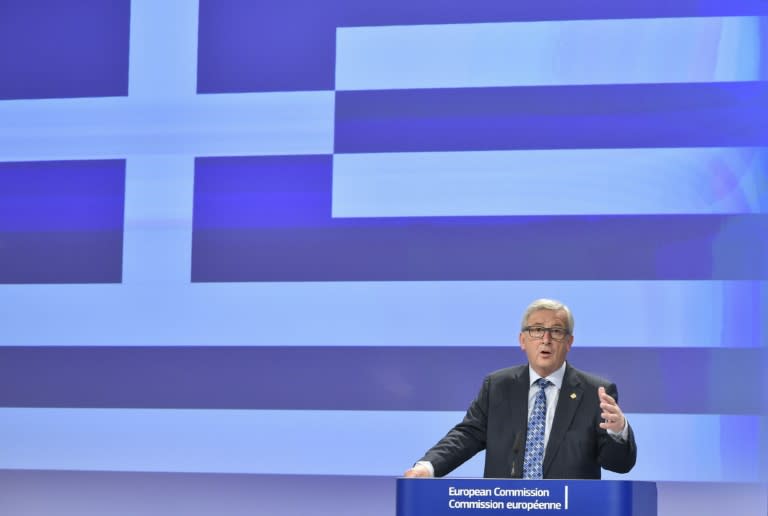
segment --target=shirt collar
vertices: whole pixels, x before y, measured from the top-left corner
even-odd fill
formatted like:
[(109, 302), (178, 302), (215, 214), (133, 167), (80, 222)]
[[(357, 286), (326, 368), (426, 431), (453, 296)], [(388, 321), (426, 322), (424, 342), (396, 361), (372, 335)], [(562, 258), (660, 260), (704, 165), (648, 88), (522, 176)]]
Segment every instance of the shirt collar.
[[(564, 362), (560, 368), (545, 378), (555, 385), (559, 391), (562, 385), (566, 367), (566, 362)], [(541, 376), (537, 374), (529, 364), (529, 370), (530, 386), (532, 386)]]

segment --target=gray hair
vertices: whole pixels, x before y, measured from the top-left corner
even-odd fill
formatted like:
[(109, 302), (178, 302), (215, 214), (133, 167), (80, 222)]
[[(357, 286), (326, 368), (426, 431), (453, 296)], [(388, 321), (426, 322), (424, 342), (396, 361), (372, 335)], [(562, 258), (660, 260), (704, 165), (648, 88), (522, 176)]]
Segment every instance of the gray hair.
[(532, 313), (540, 310), (563, 311), (567, 317), (568, 332), (572, 335), (574, 328), (574, 320), (572, 312), (566, 305), (559, 301), (551, 299), (542, 298), (534, 301), (527, 307), (522, 317), (521, 330), (526, 326), (528, 319)]

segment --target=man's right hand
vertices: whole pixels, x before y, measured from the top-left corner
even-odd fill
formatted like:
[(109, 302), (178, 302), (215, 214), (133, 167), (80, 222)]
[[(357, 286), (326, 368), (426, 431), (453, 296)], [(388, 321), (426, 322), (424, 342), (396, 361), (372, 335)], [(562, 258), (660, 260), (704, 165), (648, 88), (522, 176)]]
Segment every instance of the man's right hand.
[(403, 476), (409, 478), (427, 478), (431, 477), (431, 474), (427, 467), (420, 464), (416, 464), (415, 466), (409, 469), (404, 472)]

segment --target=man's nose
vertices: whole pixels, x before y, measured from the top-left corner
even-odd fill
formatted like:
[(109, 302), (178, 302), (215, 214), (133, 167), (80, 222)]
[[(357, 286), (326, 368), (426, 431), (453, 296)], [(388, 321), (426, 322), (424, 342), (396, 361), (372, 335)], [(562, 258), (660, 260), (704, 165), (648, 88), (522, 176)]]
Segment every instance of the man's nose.
[(550, 331), (546, 330), (545, 329), (544, 333), (541, 338), (542, 338), (542, 341), (547, 342), (549, 342), (551, 339), (551, 335)]

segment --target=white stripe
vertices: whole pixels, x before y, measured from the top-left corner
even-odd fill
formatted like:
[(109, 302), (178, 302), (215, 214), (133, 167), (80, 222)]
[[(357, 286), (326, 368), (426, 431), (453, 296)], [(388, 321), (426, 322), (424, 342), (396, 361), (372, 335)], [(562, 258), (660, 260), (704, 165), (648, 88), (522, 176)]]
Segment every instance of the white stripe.
[(123, 285), (0, 285), (0, 304), (3, 308), (3, 328), (0, 345), (150, 346), (202, 345), (279, 346), (308, 345), (345, 346), (515, 346), (520, 316), (530, 301), (545, 296), (566, 301), (576, 317), (576, 346), (605, 347), (759, 347), (765, 335), (758, 319), (743, 318), (742, 306), (750, 306), (756, 313), (765, 312), (768, 282), (730, 281), (452, 281), (443, 282), (346, 282), (159, 284), (135, 283)]
[(132, 99), (143, 98), (156, 100), (162, 98), (169, 100), (195, 95), (197, 78), (197, 46), (199, 4), (198, 0), (166, 0), (159, 2), (152, 0), (131, 0), (129, 71), (129, 94)]
[(336, 88), (342, 90), (552, 85), (706, 82), (759, 80), (760, 64), (760, 17), (715, 17), (681, 18), (546, 21), (524, 22), (337, 28)]
[[(398, 475), (417, 459), (464, 415), (458, 412), (289, 411), (100, 409), (44, 409), (4, 408), (0, 411), (0, 442), (11, 443), (0, 456), (0, 469), (51, 469), (244, 473), (351, 475)], [(721, 448), (721, 420), (740, 421), (746, 431), (757, 429), (758, 417), (678, 414), (629, 414), (629, 418), (637, 435), (639, 459), (633, 472), (620, 478), (631, 480), (693, 480), (698, 481), (751, 480), (730, 476), (733, 472), (724, 467), (722, 453), (743, 454), (737, 447)], [(454, 472), (453, 476), (482, 476), (482, 454)], [(746, 453), (748, 469), (757, 459), (755, 455)], [(706, 453), (702, 453), (702, 443), (707, 443)]]
[(191, 254), (194, 178), (194, 161), (191, 157), (175, 155), (133, 156), (126, 161), (126, 172), (123, 247), (123, 272), (122, 281), (123, 285), (138, 282), (166, 289), (169, 283), (177, 284), (182, 290), (189, 283), (191, 275)]
[[(149, 154), (144, 153), (127, 158), (126, 171), (123, 264), (122, 283), (142, 282), (158, 284), (169, 283), (186, 284), (190, 279), (193, 205), (194, 162), (191, 157), (175, 155)], [(197, 1), (181, 0), (158, 2), (151, 0), (138, 0), (131, 3), (131, 26), (129, 77), (129, 104), (140, 102), (156, 105), (185, 99), (185, 103), (195, 103), (197, 72), (197, 34), (199, 5)]]
[(173, 101), (124, 98), (100, 98), (10, 101), (0, 102), (0, 161), (118, 158), (137, 155), (180, 154), (191, 156), (295, 154), (329, 154), (333, 152), (334, 92), (274, 92), (268, 93), (218, 94), (183, 97)]
[(333, 217), (396, 217), (419, 216), (640, 214), (724, 214), (768, 212), (768, 201), (760, 198), (758, 186), (768, 166), (768, 154), (765, 148), (678, 148), (549, 150), (407, 153), (345, 154), (334, 156)]

